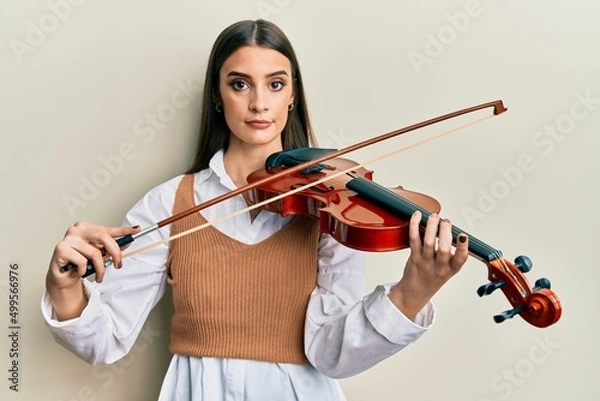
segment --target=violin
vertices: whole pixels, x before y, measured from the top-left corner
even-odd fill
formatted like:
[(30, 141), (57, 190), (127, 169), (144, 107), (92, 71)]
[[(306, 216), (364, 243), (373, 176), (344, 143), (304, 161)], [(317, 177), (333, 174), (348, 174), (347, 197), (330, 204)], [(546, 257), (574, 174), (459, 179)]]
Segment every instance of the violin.
[[(420, 227), (424, 228), (430, 215), (441, 211), (441, 205), (437, 200), (427, 195), (407, 190), (401, 187), (387, 188), (373, 181), (372, 172), (347, 159), (335, 158), (303, 170), (288, 174), (277, 180), (268, 181), (268, 175), (280, 174), (286, 169), (325, 151), (312, 148), (306, 148), (279, 152), (270, 156), (267, 160), (265, 168), (251, 174), (246, 181), (250, 182), (269, 182), (252, 189), (251, 198), (259, 202), (267, 202), (264, 209), (284, 215), (303, 215), (318, 219), (320, 224), (320, 231), (331, 235), (339, 242), (348, 247), (364, 251), (390, 251), (409, 248), (409, 217), (416, 211), (421, 211)], [(453, 225), (452, 230), (453, 245), (461, 233), (469, 235), (469, 254), (487, 265), (489, 282), (477, 290), (479, 297), (488, 295), (500, 288), (513, 307), (493, 317), (497, 324), (518, 315), (535, 327), (547, 327), (558, 321), (562, 311), (559, 299), (551, 289), (550, 281), (545, 278), (538, 279), (532, 287), (523, 275), (532, 269), (531, 260), (525, 256), (518, 256), (513, 263), (504, 258), (501, 251), (488, 245), (474, 236)], [(307, 188), (272, 202), (268, 202), (271, 198), (294, 190), (296, 188)]]
[[(441, 204), (430, 196), (400, 188), (387, 188), (372, 181), (372, 172), (352, 161), (339, 157), (350, 152), (438, 122), (493, 106), (495, 116), (507, 110), (500, 99), (446, 114), (340, 149), (300, 148), (275, 153), (268, 158), (264, 168), (251, 174), (247, 179), (248, 184), (142, 229), (139, 233), (116, 239), (117, 244), (122, 247), (142, 236), (232, 197), (249, 192), (255, 204), (217, 221), (223, 220), (259, 207), (285, 215), (303, 215), (318, 218), (321, 232), (328, 233), (341, 243), (352, 248), (367, 251), (389, 251), (407, 248), (409, 244), (408, 235), (409, 217), (416, 211), (420, 211), (422, 216), (420, 226), (424, 227), (430, 214), (440, 212)], [(487, 265), (489, 283), (483, 285), (476, 291), (480, 297), (489, 295), (500, 288), (513, 307), (493, 317), (498, 324), (517, 315), (536, 327), (547, 327), (558, 321), (562, 312), (560, 301), (552, 290), (549, 279), (541, 278), (531, 286), (524, 274), (532, 269), (531, 260), (525, 256), (518, 256), (513, 263), (503, 257), (502, 252), (453, 225), (452, 236), (454, 245), (459, 234), (464, 233), (469, 236), (469, 254)], [(144, 251), (158, 245), (213, 225), (216, 221), (207, 223), (158, 242), (142, 247), (123, 255), (124, 258)], [(93, 264), (89, 260), (83, 278), (96, 272)], [(71, 263), (59, 268), (64, 273), (75, 268)]]

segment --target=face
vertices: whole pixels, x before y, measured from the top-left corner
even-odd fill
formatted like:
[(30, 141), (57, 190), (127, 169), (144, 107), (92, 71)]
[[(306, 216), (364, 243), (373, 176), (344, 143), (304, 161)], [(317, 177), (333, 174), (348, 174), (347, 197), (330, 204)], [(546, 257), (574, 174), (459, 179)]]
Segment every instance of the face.
[(290, 61), (282, 54), (272, 49), (254, 46), (244, 46), (233, 53), (225, 62), (221, 69), (219, 83), (220, 101), (226, 122), (231, 132), (228, 151), (237, 147), (250, 148), (262, 147), (268, 154), (281, 150), (281, 133), (287, 121), (289, 112), (288, 107), (294, 100), (293, 80)]

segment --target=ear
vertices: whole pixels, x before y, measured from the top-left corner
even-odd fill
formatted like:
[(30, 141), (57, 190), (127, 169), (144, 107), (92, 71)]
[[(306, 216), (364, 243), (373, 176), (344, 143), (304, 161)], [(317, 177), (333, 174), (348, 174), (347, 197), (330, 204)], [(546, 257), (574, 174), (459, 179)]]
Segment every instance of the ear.
[(213, 104), (214, 102), (214, 107), (217, 112), (217, 113), (221, 113), (223, 110), (222, 102), (220, 98), (220, 97), (217, 96), (213, 94), (212, 98)]
[(218, 93), (213, 92), (212, 95), (212, 101), (217, 105), (222, 103), (220, 96)]

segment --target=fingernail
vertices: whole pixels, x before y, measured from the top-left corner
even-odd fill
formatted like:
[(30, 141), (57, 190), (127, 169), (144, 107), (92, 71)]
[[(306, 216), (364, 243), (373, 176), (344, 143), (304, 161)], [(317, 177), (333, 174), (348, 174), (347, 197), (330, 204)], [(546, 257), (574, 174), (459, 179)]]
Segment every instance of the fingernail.
[(119, 269), (123, 267), (123, 262), (121, 262), (123, 261), (119, 262), (118, 267)]
[(461, 243), (465, 243), (467, 239), (467, 236), (464, 234), (460, 234), (458, 238), (459, 242)]
[(137, 225), (135, 226), (131, 227), (134, 229), (140, 228), (139, 227), (141, 226)]

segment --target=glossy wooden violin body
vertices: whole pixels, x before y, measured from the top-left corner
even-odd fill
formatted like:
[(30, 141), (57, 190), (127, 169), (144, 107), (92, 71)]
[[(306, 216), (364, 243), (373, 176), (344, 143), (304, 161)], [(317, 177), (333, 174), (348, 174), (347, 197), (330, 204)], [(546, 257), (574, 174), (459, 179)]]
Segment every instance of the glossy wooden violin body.
[[(321, 232), (330, 234), (339, 242), (349, 247), (364, 251), (393, 251), (408, 247), (408, 221), (402, 216), (370, 202), (345, 187), (348, 177), (337, 177), (303, 191), (267, 204), (262, 208), (285, 216), (290, 214), (310, 216), (319, 219)], [(358, 164), (348, 159), (337, 158), (327, 162), (327, 170), (306, 174), (299, 172), (287, 175), (268, 186), (256, 188), (251, 198), (258, 202), (266, 200), (280, 194), (323, 178), (329, 172), (349, 169)], [(421, 205), (432, 212), (440, 212), (441, 206), (434, 198), (398, 187), (391, 190), (399, 195)], [(280, 166), (254, 172), (248, 178), (249, 183), (268, 175), (282, 171), (285, 167)], [(372, 180), (372, 172), (363, 168), (357, 168), (353, 173)]]
[[(265, 181), (269, 183), (253, 188), (251, 196), (255, 202), (261, 202), (301, 187), (308, 188), (267, 204), (265, 209), (285, 215), (297, 214), (319, 219), (321, 232), (330, 234), (341, 243), (349, 247), (366, 251), (391, 251), (409, 247), (408, 234), (408, 219), (418, 209), (422, 214), (421, 226), (424, 227), (430, 214), (440, 212), (441, 206), (438, 201), (426, 195), (406, 190), (401, 187), (388, 189), (372, 181), (372, 172), (361, 167), (351, 160), (337, 157), (310, 169), (294, 172), (272, 181), (267, 180), (268, 176), (277, 174), (289, 167), (285, 165), (288, 152), (293, 153), (303, 152), (303, 162), (313, 150), (308, 148), (302, 150), (284, 151), (269, 157), (266, 168), (250, 174), (248, 183)], [(529, 258), (520, 255), (513, 263), (504, 258), (501, 252), (467, 233), (469, 237), (469, 253), (487, 265), (489, 283), (482, 286), (477, 291), (480, 296), (488, 295), (500, 288), (513, 308), (493, 317), (499, 323), (518, 314), (535, 327), (546, 327), (559, 320), (562, 310), (559, 299), (550, 288), (550, 282), (544, 278), (537, 280), (533, 287), (523, 275), (533, 267)], [(453, 226), (452, 231), (454, 242), (463, 230)]]

